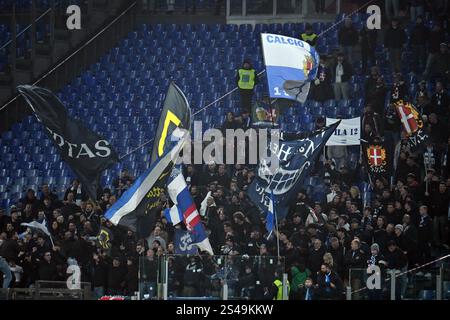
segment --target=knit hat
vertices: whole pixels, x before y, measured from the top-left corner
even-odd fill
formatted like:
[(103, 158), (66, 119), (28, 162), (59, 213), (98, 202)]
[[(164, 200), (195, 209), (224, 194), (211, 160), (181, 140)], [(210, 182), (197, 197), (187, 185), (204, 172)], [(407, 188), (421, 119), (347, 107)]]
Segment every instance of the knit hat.
[(402, 233), (403, 232), (403, 228), (404, 230), (403, 225), (399, 224), (398, 223), (395, 227), (395, 229), (399, 229)]
[(379, 252), (380, 251), (379, 246), (377, 243), (373, 243), (370, 248), (372, 249), (370, 250), (377, 250)]

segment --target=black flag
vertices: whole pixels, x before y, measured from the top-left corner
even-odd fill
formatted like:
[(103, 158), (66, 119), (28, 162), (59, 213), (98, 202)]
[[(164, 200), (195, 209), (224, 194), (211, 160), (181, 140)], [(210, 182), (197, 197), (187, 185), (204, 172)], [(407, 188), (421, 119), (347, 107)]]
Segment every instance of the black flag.
[(162, 156), (169, 145), (169, 140), (174, 130), (178, 127), (190, 131), (190, 125), (191, 111), (186, 98), (181, 89), (172, 82), (169, 87), (165, 100), (163, 109), (160, 118), (157, 130), (155, 134), (155, 138), (152, 151), (151, 159), (151, 163), (154, 163), (158, 158)]
[[(171, 82), (167, 93), (157, 129), (155, 135), (151, 158), (151, 165), (163, 156), (165, 152), (169, 150), (173, 144), (170, 140), (174, 130), (178, 127), (188, 130), (190, 129), (191, 111), (189, 104), (184, 94), (181, 90), (175, 83)], [(160, 200), (161, 194), (165, 192), (167, 180), (173, 167), (173, 162), (164, 171), (143, 200), (136, 209), (136, 217), (138, 218), (137, 227), (138, 232), (141, 237), (145, 237), (149, 235), (156, 216), (154, 212), (164, 205)]]
[(377, 178), (382, 177), (387, 177), (390, 172), (390, 164), (389, 164), (387, 151), (384, 145), (380, 139), (375, 139), (374, 143), (370, 143), (362, 142), (363, 152), (363, 158), (365, 161), (367, 168), (367, 172), (371, 183), (374, 183)]
[[(277, 216), (281, 219), (286, 217), (290, 203), (295, 197), (303, 181), (309, 174), (312, 167), (319, 157), (328, 140), (338, 126), (340, 121), (339, 121), (321, 130), (315, 131), (303, 138), (289, 141), (269, 142), (268, 148), (270, 151), (271, 156), (260, 160), (257, 171), (257, 175), (249, 187), (248, 193), (250, 198), (258, 207), (263, 212), (267, 212), (270, 202), (270, 198), (272, 191), (274, 196), (274, 201), (273, 206)], [(274, 165), (272, 162), (272, 157), (276, 157), (278, 164)], [(295, 134), (290, 136), (295, 138)]]
[(34, 86), (24, 85), (16, 87), (34, 112), (38, 120), (43, 124), (48, 135), (54, 142), (62, 158), (71, 168), (79, 179), (83, 188), (92, 199), (96, 200), (101, 172), (119, 161), (117, 154), (108, 141), (99, 135), (86, 128), (80, 120), (70, 118), (62, 102), (50, 91), (46, 89)]
[[(183, 93), (175, 84), (171, 83), (168, 91), (155, 137), (150, 168), (138, 177), (134, 183), (104, 215), (115, 225), (120, 224), (138, 232), (139, 238), (144, 238), (150, 235), (152, 226), (159, 211), (166, 204), (161, 202), (161, 196), (166, 190), (167, 181), (172, 170), (174, 159), (170, 153), (174, 152), (178, 155), (182, 149), (173, 139), (176, 135), (174, 131), (177, 127), (189, 130), (190, 126), (191, 111), (186, 98)], [(184, 140), (188, 139), (183, 134)]]

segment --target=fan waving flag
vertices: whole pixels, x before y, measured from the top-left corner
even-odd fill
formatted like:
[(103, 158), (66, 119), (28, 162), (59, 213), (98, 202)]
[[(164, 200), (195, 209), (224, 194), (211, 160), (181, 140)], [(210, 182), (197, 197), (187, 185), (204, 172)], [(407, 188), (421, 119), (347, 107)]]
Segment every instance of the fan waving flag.
[[(174, 161), (170, 162), (167, 156), (173, 146), (174, 139), (179, 139), (176, 134), (189, 131), (190, 125), (191, 111), (187, 99), (181, 90), (172, 82), (169, 87), (165, 100), (163, 108), (155, 135), (150, 164), (152, 166), (156, 163), (160, 162), (159, 167), (154, 166), (154, 171), (147, 170), (141, 178), (150, 177), (153, 181), (151, 186), (147, 185), (140, 187), (138, 193), (140, 199), (139, 203), (133, 205), (134, 209), (131, 213), (123, 216), (121, 223), (135, 229), (140, 238), (147, 238), (150, 234), (151, 228), (155, 221), (161, 204), (161, 196), (166, 190), (167, 181), (173, 166)], [(146, 189), (146, 194), (142, 194)], [(159, 170), (164, 167), (163, 171)], [(126, 195), (131, 197), (131, 194)], [(181, 149), (176, 151), (178, 153)]]
[(42, 232), (48, 236), (51, 237), (51, 235), (48, 229), (45, 224), (42, 224), (36, 221), (33, 221), (29, 223), (21, 223), (21, 226), (23, 226), (38, 230)]
[(271, 98), (283, 98), (298, 101), (304, 103), (309, 92), (310, 82), (316, 78), (319, 61), (319, 56), (314, 48), (310, 46), (307, 42), (294, 38), (275, 34), (265, 34), (261, 34), (262, 40), (263, 53), (269, 90), (269, 94)]
[(140, 176), (136, 180), (132, 186), (109, 208), (105, 214), (105, 217), (115, 225), (119, 224), (127, 227), (134, 231), (137, 231), (137, 213), (142, 210), (138, 210), (139, 206), (145, 209), (143, 206), (147, 207), (147, 203), (149, 199), (148, 193), (156, 184), (162, 181), (165, 182), (169, 175), (167, 170), (173, 165), (187, 140), (188, 136), (187, 131), (179, 129), (173, 132), (173, 135), (181, 138), (174, 147), (165, 152), (163, 156), (159, 158)]
[(183, 221), (187, 229), (191, 234), (193, 242), (201, 251), (206, 251), (213, 256), (213, 251), (203, 226), (201, 222), (201, 218), (191, 195), (188, 189), (186, 182), (179, 165), (175, 165), (169, 178), (167, 189), (170, 198), (183, 214)]
[(80, 181), (84, 190), (93, 200), (97, 200), (97, 190), (99, 186), (99, 182), (102, 171), (114, 165), (118, 160), (118, 155), (107, 140), (87, 128), (82, 120), (72, 119), (68, 114), (66, 109), (60, 100), (50, 90), (34, 86), (22, 85), (17, 87), (18, 92), (22, 95), (27, 103), (33, 111), (38, 121), (42, 123), (49, 138), (54, 141), (55, 145), (64, 161), (68, 164)]
[(151, 163), (155, 162), (160, 157), (164, 154), (164, 151), (168, 148), (172, 132), (178, 127), (186, 130), (190, 130), (191, 112), (187, 99), (184, 94), (176, 84), (172, 82), (169, 87), (164, 103), (164, 106), (160, 118), (157, 130), (156, 130), (154, 143), (151, 156)]
[[(321, 153), (326, 143), (337, 127), (340, 123), (340, 121), (319, 131), (314, 132), (302, 139), (290, 141), (282, 141), (278, 144), (273, 143), (269, 143), (268, 147), (270, 156), (260, 160), (257, 171), (257, 175), (249, 187), (249, 196), (254, 203), (258, 206), (261, 212), (267, 212), (270, 201), (270, 193), (273, 192), (275, 199), (273, 204), (275, 213), (281, 219), (286, 217), (290, 203), (295, 197), (301, 186), (302, 181), (307, 177), (311, 169)], [(279, 162), (275, 169), (271, 169), (272, 158), (274, 154)]]

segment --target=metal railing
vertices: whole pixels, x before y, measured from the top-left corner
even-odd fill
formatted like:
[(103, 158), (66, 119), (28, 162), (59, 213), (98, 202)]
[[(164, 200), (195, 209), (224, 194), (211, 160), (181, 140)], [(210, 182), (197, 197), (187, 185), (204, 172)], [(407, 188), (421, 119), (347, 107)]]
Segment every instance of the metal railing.
[(67, 289), (67, 283), (63, 281), (36, 281), (33, 287), (29, 288), (20, 288), (0, 289), (1, 294), (0, 296), (0, 300), (90, 300), (92, 296), (91, 287), (91, 283), (87, 282), (80, 282), (80, 289)]
[[(311, 0), (227, 0), (226, 5), (226, 13), (227, 19), (230, 18), (243, 17), (254, 18), (263, 16), (270, 17), (270, 16), (275, 17), (292, 16), (299, 15), (304, 16), (315, 13), (315, 2)], [(329, 0), (325, 2), (325, 9), (324, 13), (333, 14), (339, 14), (341, 11), (341, 0)], [(328, 9), (331, 6), (335, 6), (334, 10)]]
[(211, 256), (189, 255), (165, 255), (159, 258), (141, 257), (139, 265), (139, 300), (157, 299), (172, 300), (188, 300), (192, 299), (215, 300), (248, 300), (261, 299), (264, 293), (272, 287), (274, 280), (279, 279), (283, 284), (283, 299), (288, 300), (287, 277), (284, 257), (250, 256), (227, 256), (219, 255)]
[[(51, 0), (51, 3), (49, 8), (47, 9), (35, 19), (31, 19), (33, 20), (33, 22), (29, 24), (23, 29), (18, 33), (16, 33), (15, 38), (17, 39), (22, 35), (26, 33), (29, 30), (33, 28), (33, 24), (36, 24), (49, 14), (53, 12), (54, 14), (57, 4), (58, 6), (60, 1)], [(35, 1), (33, 0), (31, 9), (29, 13), (31, 17), (36, 16), (37, 12), (37, 10), (35, 6)], [(13, 39), (9, 39), (9, 40), (0, 46), (0, 50), (4, 49), (13, 43)], [(16, 15), (17, 13), (15, 8), (15, 4), (13, 1), (12, 8), (12, 21), (16, 21)], [(11, 25), (11, 31), (16, 28), (16, 24), (12, 22)], [(51, 24), (50, 26), (50, 30), (55, 30), (53, 29)]]
[(140, 0), (142, 7), (143, 12), (148, 13), (160, 14), (161, 13), (170, 13), (181, 14), (185, 13), (194, 14), (198, 13), (202, 14), (206, 13), (219, 15), (222, 11), (223, 4), (224, 0), (205, 0), (201, 1), (197, 0), (168, 1), (148, 0)]
[[(440, 263), (439, 265), (428, 268), (421, 266), (409, 270), (405, 267), (403, 270), (390, 269), (381, 271), (380, 287), (369, 288), (368, 283), (368, 278), (373, 273), (368, 273), (368, 269), (358, 268), (353, 268), (349, 270), (346, 291), (346, 296), (347, 300), (450, 300), (450, 263)], [(444, 260), (450, 256), (440, 258), (440, 261)]]

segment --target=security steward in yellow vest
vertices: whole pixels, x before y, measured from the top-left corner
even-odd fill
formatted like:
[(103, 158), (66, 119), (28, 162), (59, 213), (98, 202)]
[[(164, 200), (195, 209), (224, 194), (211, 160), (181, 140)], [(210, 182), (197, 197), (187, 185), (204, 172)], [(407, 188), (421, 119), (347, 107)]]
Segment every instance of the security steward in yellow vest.
[(242, 113), (251, 113), (252, 101), (254, 93), (254, 88), (258, 81), (256, 73), (251, 64), (250, 60), (245, 60), (241, 69), (238, 70), (237, 75), (237, 85), (239, 89), (240, 95), (240, 105)]
[[(272, 299), (277, 300), (283, 300), (283, 288), (282, 281), (277, 277), (274, 281), (273, 283), (275, 291), (274, 298)], [(288, 279), (287, 282), (287, 295), (286, 299), (288, 299), (290, 292), (290, 285)]]
[(309, 24), (307, 24), (305, 28), (305, 32), (302, 34), (301, 35), (301, 40), (305, 41), (306, 42), (312, 46), (315, 46), (317, 41), (318, 35), (313, 32), (313, 29), (311, 25)]

